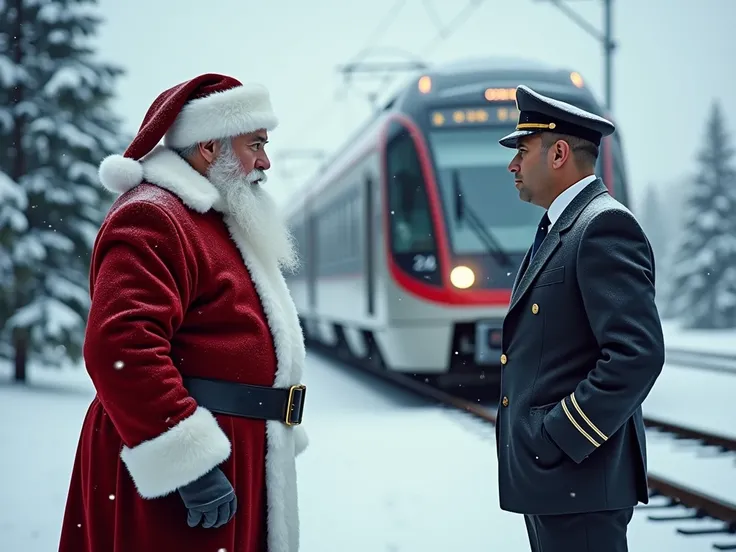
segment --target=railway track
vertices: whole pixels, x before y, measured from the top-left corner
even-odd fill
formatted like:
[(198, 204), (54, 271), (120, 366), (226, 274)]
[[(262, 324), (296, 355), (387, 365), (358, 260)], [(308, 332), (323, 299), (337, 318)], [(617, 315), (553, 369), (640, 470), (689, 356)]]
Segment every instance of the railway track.
[[(675, 527), (675, 531), (684, 537), (709, 535), (725, 537), (728, 542), (713, 542), (713, 550), (736, 551), (736, 505), (678, 481), (650, 472), (648, 476), (650, 491), (650, 504), (637, 507), (654, 512), (647, 515), (651, 522), (684, 522), (690, 520), (712, 520), (716, 523), (700, 524), (696, 528)], [(325, 356), (366, 370), (385, 380), (390, 381), (425, 398), (433, 400), (470, 416), (485, 423), (495, 425), (496, 413), (488, 407), (436, 388), (408, 375), (387, 371), (376, 361), (357, 362), (352, 356), (343, 351), (335, 352), (311, 343), (309, 349)], [(684, 427), (659, 419), (645, 418), (646, 428), (669, 434), (678, 439), (699, 441), (703, 446), (716, 447), (725, 452), (736, 452), (736, 440), (691, 428)], [(734, 464), (734, 476), (736, 476), (736, 464)]]
[(736, 376), (736, 355), (723, 353), (707, 353), (677, 348), (667, 347), (665, 356), (667, 363), (720, 373), (724, 373), (731, 374)]

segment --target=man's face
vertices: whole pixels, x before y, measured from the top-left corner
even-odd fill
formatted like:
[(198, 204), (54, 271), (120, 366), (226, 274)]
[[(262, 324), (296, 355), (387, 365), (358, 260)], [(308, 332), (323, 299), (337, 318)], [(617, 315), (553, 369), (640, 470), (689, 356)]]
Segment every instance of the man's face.
[(519, 192), (519, 197), (523, 201), (538, 205), (544, 206), (544, 199), (547, 194), (549, 178), (549, 170), (547, 156), (542, 148), (542, 138), (538, 135), (522, 136), (517, 143), (517, 153), (509, 164), (508, 168), (514, 175), (515, 186)]
[(238, 159), (242, 168), (244, 174), (249, 174), (255, 169), (262, 171), (268, 170), (271, 166), (270, 161), (265, 151), (265, 146), (268, 142), (268, 136), (267, 131), (262, 130), (254, 132), (232, 138), (231, 145), (233, 152)]
[(234, 219), (247, 241), (252, 253), (267, 265), (276, 264), (285, 270), (293, 270), (298, 267), (298, 258), (293, 237), (276, 203), (266, 187), (261, 185), (267, 181), (266, 170), (271, 166), (262, 147), (266, 141), (266, 135), (264, 131), (241, 136), (218, 142), (214, 159), (207, 169), (207, 176), (222, 196), (224, 211)]

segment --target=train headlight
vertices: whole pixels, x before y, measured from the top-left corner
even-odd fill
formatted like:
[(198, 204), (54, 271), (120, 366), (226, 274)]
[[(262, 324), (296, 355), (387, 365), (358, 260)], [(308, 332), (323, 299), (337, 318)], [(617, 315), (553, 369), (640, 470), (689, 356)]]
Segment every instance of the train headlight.
[(472, 286), (475, 280), (474, 272), (468, 266), (457, 266), (450, 272), (450, 282), (457, 288), (462, 289), (466, 289)]
[(421, 94), (426, 94), (430, 92), (432, 87), (432, 81), (430, 76), (424, 74), (418, 81), (417, 85), (419, 90)]
[(572, 72), (570, 75), (571, 82), (577, 87), (579, 88), (583, 88), (584, 84), (584, 82), (582, 76), (577, 72)]

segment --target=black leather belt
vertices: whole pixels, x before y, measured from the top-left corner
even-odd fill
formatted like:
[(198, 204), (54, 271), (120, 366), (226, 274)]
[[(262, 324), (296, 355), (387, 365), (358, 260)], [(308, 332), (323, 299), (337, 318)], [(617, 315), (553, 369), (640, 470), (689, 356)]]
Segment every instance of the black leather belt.
[(183, 377), (185, 387), (198, 404), (215, 413), (266, 420), (278, 420), (289, 426), (301, 425), (307, 387), (303, 385), (294, 385), (287, 389), (261, 386), (211, 379)]

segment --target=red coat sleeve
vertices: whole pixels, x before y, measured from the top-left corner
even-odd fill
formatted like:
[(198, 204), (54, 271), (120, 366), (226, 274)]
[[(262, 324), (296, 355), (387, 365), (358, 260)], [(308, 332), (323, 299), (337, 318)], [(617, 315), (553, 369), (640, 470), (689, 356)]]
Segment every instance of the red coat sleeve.
[(230, 442), (211, 413), (196, 403), (183, 386), (181, 375), (172, 361), (170, 342), (182, 321), (193, 292), (196, 270), (188, 261), (194, 256), (186, 247), (173, 220), (165, 210), (154, 204), (140, 201), (121, 206), (102, 226), (92, 258), (91, 285), (91, 305), (84, 346), (85, 363), (101, 403), (124, 442), (121, 456), (141, 496), (148, 499), (163, 496), (196, 479), (230, 457)]

